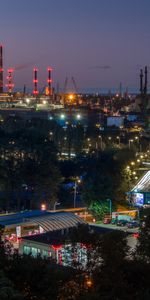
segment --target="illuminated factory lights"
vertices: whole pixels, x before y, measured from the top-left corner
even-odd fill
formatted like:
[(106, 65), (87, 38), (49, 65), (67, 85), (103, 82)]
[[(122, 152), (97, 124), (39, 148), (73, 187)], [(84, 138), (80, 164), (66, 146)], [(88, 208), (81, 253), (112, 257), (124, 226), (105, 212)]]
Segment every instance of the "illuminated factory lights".
[(8, 82), (6, 85), (6, 86), (8, 89), (8, 93), (10, 93), (11, 94), (14, 87), (14, 84), (12, 82), (12, 75), (14, 70), (11, 68), (7, 70), (8, 74), (6, 78)]

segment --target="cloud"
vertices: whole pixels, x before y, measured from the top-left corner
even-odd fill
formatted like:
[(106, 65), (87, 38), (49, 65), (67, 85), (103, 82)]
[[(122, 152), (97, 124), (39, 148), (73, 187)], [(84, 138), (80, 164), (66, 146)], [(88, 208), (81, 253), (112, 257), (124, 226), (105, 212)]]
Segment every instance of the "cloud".
[(90, 66), (89, 69), (94, 69), (92, 70), (97, 69), (103, 69), (104, 70), (109, 69), (112, 67), (108, 65), (96, 65), (94, 66)]
[(34, 65), (34, 62), (26, 62), (28, 63), (19, 64), (16, 66), (14, 68), (15, 71), (19, 71), (27, 68)]

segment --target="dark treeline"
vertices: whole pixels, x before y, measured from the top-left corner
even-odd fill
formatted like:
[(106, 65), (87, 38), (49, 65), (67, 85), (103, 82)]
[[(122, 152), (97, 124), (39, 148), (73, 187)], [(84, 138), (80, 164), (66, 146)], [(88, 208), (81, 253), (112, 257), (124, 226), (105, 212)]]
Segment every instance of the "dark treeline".
[[(94, 201), (102, 201), (110, 197), (114, 203), (114, 207), (121, 201), (125, 201), (125, 192), (129, 190), (132, 182), (125, 170), (126, 164), (134, 158), (134, 151), (128, 149), (108, 148), (102, 151), (98, 147), (96, 150), (90, 149), (88, 154), (84, 153), (83, 148), (87, 149), (87, 136), (91, 136), (91, 140), (97, 136), (97, 128), (87, 128), (86, 134), (81, 125), (74, 127), (70, 125), (65, 129), (59, 126), (56, 122), (52, 121), (36, 119), (26, 121), (19, 118), (10, 117), (1, 123), (0, 128), (0, 205), (1, 211), (32, 209), (40, 208), (40, 203), (45, 202), (48, 208), (53, 208), (58, 199), (62, 207), (68, 206), (73, 207), (73, 190), (65, 190), (64, 183), (74, 180), (77, 177), (82, 177), (82, 183), (80, 187), (82, 194), (80, 198), (87, 204), (92, 206)], [(62, 160), (62, 151), (67, 151), (71, 153), (72, 149), (76, 152), (76, 157), (71, 160)]]

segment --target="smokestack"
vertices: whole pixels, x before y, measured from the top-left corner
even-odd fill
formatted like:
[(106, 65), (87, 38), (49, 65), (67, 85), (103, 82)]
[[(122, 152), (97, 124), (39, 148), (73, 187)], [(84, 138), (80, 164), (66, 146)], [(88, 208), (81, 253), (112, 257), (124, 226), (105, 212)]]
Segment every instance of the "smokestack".
[(145, 79), (144, 92), (145, 96), (147, 93), (147, 66), (145, 66)]
[(52, 95), (52, 74), (51, 76), (52, 72), (52, 68), (50, 67), (48, 67), (47, 71), (48, 69), (48, 77), (47, 81), (48, 85), (48, 91), (49, 95)]
[(0, 93), (3, 93), (3, 47), (4, 46), (0, 45)]
[(140, 92), (142, 96), (143, 93), (143, 70), (141, 68), (140, 73)]
[(36, 97), (37, 96), (39, 92), (38, 89), (38, 82), (37, 75), (38, 69), (36, 68), (33, 69), (34, 73), (34, 80), (33, 78), (34, 88), (33, 93)]
[(11, 94), (14, 87), (14, 84), (12, 82), (12, 75), (14, 70), (12, 68), (7, 70), (8, 74), (6, 78), (8, 82), (6, 85), (8, 89), (8, 93)]

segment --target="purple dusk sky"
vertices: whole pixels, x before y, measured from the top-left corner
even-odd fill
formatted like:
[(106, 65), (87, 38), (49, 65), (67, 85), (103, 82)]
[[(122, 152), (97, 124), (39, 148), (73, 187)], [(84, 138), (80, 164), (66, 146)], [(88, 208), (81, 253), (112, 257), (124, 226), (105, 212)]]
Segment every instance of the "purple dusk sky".
[(33, 67), (37, 66), (39, 70), (39, 86), (42, 87), (45, 85), (47, 73), (46, 68), (50, 65), (53, 69), (53, 73), (54, 87), (58, 81), (61, 87), (63, 87), (66, 76), (69, 78), (74, 77), (78, 88), (107, 88), (118, 87), (120, 81), (124, 87), (139, 87), (139, 69), (146, 65), (150, 66), (150, 0), (11, 0), (0, 0), (0, 42), (4, 47), (4, 64), (5, 74), (8, 67), (16, 67), (14, 74), (15, 87), (23, 88), (24, 83), (28, 87), (32, 87)]

